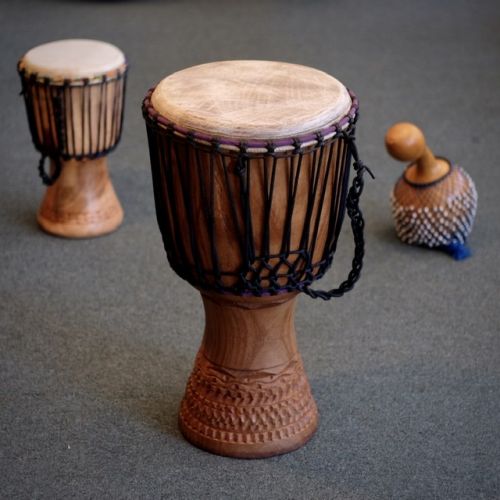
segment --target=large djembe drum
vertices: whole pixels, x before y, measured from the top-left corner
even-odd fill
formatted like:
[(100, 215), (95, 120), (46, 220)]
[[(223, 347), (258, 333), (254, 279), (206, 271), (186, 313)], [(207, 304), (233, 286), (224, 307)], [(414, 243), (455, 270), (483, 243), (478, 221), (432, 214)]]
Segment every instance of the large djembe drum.
[[(157, 217), (168, 259), (175, 272), (201, 292), (207, 320), (203, 340), (181, 405), (179, 419), (182, 434), (193, 444), (217, 454), (239, 457), (264, 457), (292, 451), (307, 442), (317, 428), (317, 410), (296, 344), (293, 313), (299, 291), (325, 300), (350, 290), (360, 275), (363, 253), (363, 219), (357, 203), (363, 187), (363, 169), (354, 144), (354, 127), (358, 111), (358, 100), (339, 81), (320, 71), (299, 65), (260, 61), (229, 61), (201, 65), (172, 74), (148, 92), (143, 104), (149, 143)], [(310, 287), (331, 266), (346, 207), (355, 237), (354, 267), (338, 289), (317, 292)], [(356, 171), (352, 187), (348, 189), (351, 157)]]
[[(41, 154), (39, 169), (43, 182), (48, 186), (37, 216), (39, 224), (45, 231), (59, 236), (72, 237), (90, 237), (104, 234), (116, 229), (123, 220), (123, 211), (109, 178), (106, 157), (118, 144), (122, 128), (127, 63), (121, 50), (111, 44), (94, 40), (72, 39), (52, 42), (38, 46), (28, 51), (19, 61), (18, 66), (31, 134), (35, 147)], [(45, 167), (47, 158), (50, 162), (49, 172)]]

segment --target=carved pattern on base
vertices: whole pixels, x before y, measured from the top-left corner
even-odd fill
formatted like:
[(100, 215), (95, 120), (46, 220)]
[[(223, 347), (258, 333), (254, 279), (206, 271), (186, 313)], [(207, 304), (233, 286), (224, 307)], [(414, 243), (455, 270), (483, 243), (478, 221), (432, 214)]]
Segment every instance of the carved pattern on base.
[(317, 411), (300, 358), (293, 359), (278, 371), (242, 371), (225, 369), (213, 364), (204, 357), (202, 353), (198, 353), (195, 363), (195, 367), (189, 379), (184, 398), (181, 404), (180, 419), (184, 427), (211, 440), (237, 444), (258, 444), (290, 438), (305, 431), (309, 427), (316, 423)]
[(53, 210), (45, 209), (41, 210), (40, 215), (51, 222), (59, 224), (71, 223), (72, 224), (85, 225), (102, 222), (116, 217), (117, 212), (121, 209), (114, 204), (103, 209), (95, 210), (91, 212), (76, 213), (58, 212)]

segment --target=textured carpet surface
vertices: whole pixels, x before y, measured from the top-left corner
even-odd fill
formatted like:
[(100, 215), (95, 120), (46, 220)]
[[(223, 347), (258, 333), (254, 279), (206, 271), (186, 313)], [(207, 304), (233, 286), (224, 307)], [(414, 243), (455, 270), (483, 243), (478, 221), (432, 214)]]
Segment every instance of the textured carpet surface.
[[(0, 498), (200, 498), (351, 499), (403, 498), (500, 499), (500, 165), (500, 4), (495, 1), (268, 1), (195, 0), (91, 1), (3, 1), (0, 6), (2, 59), (0, 78), (2, 174), (0, 184)], [(307, 446), (289, 455), (259, 461), (243, 461), (217, 457), (194, 448), (179, 435), (176, 412), (200, 341), (204, 322), (200, 296), (168, 269), (155, 217), (146, 138), (139, 105), (146, 90), (167, 73), (202, 62), (236, 58), (281, 60), (311, 65), (331, 73), (359, 94), (362, 111), (357, 138), (363, 159), (375, 170), (377, 180), (368, 182), (362, 204), (366, 216), (367, 252), (363, 277), (353, 293), (329, 303), (300, 298), (296, 321), (300, 347), (321, 416), (319, 431)], [(38, 229), (34, 217), (44, 190), (36, 172), (37, 155), (32, 146), (15, 67), (18, 57), (35, 44), (73, 36), (108, 40), (124, 49), (131, 64), (122, 143), (109, 159), (113, 182), (127, 214), (123, 226), (109, 237), (73, 242), (48, 236)], [(470, 242), (474, 256), (457, 263), (444, 254), (400, 245), (393, 230), (387, 195), (403, 167), (386, 155), (382, 140), (387, 127), (399, 120), (411, 120), (423, 127), (435, 152), (460, 163), (478, 184), (479, 211)], [(353, 248), (347, 227), (342, 234), (335, 266), (321, 285), (334, 285), (345, 277)]]

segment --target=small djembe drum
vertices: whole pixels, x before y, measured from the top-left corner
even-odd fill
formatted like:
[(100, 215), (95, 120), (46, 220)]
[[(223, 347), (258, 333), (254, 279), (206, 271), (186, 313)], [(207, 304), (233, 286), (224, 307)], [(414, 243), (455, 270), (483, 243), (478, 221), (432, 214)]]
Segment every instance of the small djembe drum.
[[(127, 64), (123, 53), (117, 47), (101, 41), (76, 39), (57, 41), (41, 45), (30, 50), (19, 61), (18, 66), (31, 134), (35, 147), (41, 154), (39, 170), (43, 182), (48, 186), (37, 217), (40, 226), (47, 232), (64, 237), (89, 237), (101, 235), (115, 230), (122, 222), (123, 212), (108, 175), (106, 155), (115, 148), (119, 141), (122, 127)], [(50, 172), (46, 172), (44, 165), (47, 157), (50, 161)]]
[(391, 194), (392, 209), (397, 235), (404, 243), (443, 250), (457, 260), (462, 260), (471, 254), (466, 242), (472, 229), (477, 207), (477, 191), (472, 179), (465, 170), (442, 157), (435, 157), (427, 145), (423, 134), (420, 129), (411, 123), (402, 122), (392, 126), (386, 133), (385, 141), (388, 152), (396, 159), (411, 162), (397, 182)]
[[(169, 262), (177, 274), (201, 291), (207, 319), (203, 340), (181, 406), (179, 420), (182, 433), (192, 444), (218, 454), (250, 458), (281, 454), (301, 447), (313, 434), (317, 426), (317, 410), (295, 341), (294, 312), (299, 291), (328, 300), (351, 289), (359, 276), (364, 249), (362, 215), (358, 207), (364, 167), (358, 160), (354, 139), (354, 129), (359, 102), (339, 81), (320, 71), (299, 65), (259, 61), (231, 61), (206, 64), (174, 73), (149, 91), (142, 105), (147, 126), (157, 218)], [(353, 269), (339, 288), (328, 291), (316, 291), (309, 287), (331, 266), (346, 207), (355, 237)], [(351, 157), (357, 170), (352, 187), (348, 190)]]

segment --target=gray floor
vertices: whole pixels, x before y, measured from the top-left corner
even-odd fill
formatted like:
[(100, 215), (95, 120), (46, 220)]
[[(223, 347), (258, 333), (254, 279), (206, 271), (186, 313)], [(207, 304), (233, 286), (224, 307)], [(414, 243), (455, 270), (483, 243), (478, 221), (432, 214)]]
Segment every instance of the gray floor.
[[(5, 498), (281, 498), (328, 499), (407, 498), (500, 499), (500, 223), (500, 3), (493, 1), (272, 1), (34, 1), (1, 2), (1, 147), (3, 160), (0, 187), (0, 497)], [(241, 461), (212, 456), (185, 443), (176, 426), (176, 412), (201, 336), (203, 321), (200, 296), (168, 268), (155, 218), (144, 126), (139, 108), (144, 91), (166, 74), (197, 63), (233, 57), (285, 60), (318, 67), (335, 75), (360, 95), (362, 113), (358, 128), (359, 148), (378, 178), (367, 185), (362, 204), (367, 218), (367, 254), (363, 277), (352, 294), (328, 303), (301, 298), (296, 320), (301, 350), (322, 417), (318, 434), (305, 448), (285, 456), (259, 461)], [(44, 190), (36, 174), (37, 155), (31, 144), (15, 66), (19, 55), (36, 44), (68, 36), (105, 39), (123, 48), (131, 63), (124, 134), (120, 147), (109, 158), (114, 183), (127, 214), (123, 227), (108, 237), (83, 241), (68, 241), (44, 235), (36, 226), (35, 213)], [(423, 126), (435, 151), (459, 162), (475, 179), (481, 200), (471, 243), (475, 255), (459, 264), (443, 254), (404, 246), (394, 236), (387, 195), (402, 167), (386, 155), (382, 140), (387, 126), (404, 118)], [(322, 285), (333, 284), (344, 278), (352, 249), (350, 233), (344, 231), (335, 268)]]

